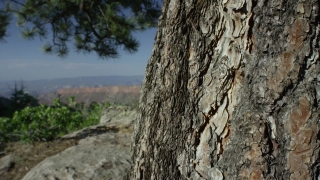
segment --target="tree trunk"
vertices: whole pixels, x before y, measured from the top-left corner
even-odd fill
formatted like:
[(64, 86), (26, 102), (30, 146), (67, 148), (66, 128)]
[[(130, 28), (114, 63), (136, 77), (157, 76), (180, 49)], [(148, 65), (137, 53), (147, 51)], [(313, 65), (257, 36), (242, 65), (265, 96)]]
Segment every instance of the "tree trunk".
[(147, 66), (140, 101), (140, 112), (136, 123), (133, 141), (133, 166), (129, 179), (212, 179), (216, 180), (247, 179), (320, 179), (320, 160), (319, 155), (320, 133), (320, 109), (319, 104), (320, 98), (319, 19), (319, 0), (225, 0), (221, 1), (165, 0), (163, 7), (163, 14), (159, 20), (159, 27), (152, 55)]

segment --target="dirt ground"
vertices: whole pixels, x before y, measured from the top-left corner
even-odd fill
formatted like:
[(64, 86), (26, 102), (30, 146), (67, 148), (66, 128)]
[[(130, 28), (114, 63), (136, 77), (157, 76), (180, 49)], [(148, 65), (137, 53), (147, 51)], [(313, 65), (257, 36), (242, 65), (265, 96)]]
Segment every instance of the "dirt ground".
[(74, 139), (57, 139), (52, 141), (46, 142), (35, 142), (31, 144), (28, 144), (20, 142), (15, 142), (5, 143), (0, 145), (0, 158), (10, 154), (14, 156), (14, 163), (10, 170), (6, 174), (1, 175), (0, 180), (18, 180), (22, 179), (29, 170), (47, 157), (54, 155), (74, 145), (78, 144), (78, 140)]

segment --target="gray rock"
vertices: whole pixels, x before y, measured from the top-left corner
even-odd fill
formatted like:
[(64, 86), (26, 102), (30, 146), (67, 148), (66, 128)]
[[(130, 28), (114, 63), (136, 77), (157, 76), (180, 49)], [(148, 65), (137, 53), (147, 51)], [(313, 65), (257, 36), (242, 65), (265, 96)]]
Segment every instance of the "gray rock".
[(7, 155), (0, 159), (0, 175), (1, 175), (9, 171), (12, 167), (14, 164), (14, 156), (12, 155)]
[(29, 171), (22, 180), (47, 179), (64, 179), (68, 180), (89, 179), (121, 179), (123, 175), (125, 175), (126, 171), (130, 166), (130, 135), (110, 133), (100, 135), (86, 138), (80, 141), (79, 145), (71, 147), (56, 155), (47, 158)]
[(122, 177), (126, 175), (127, 171), (131, 164), (130, 160), (131, 156), (130, 147), (131, 141), (132, 125), (136, 112), (134, 111), (126, 111), (117, 114), (109, 121), (95, 126), (89, 127), (65, 136), (62, 138), (75, 138), (80, 139), (78, 145), (71, 147), (56, 155), (47, 158), (33, 168), (24, 176), (23, 180), (33, 180), (35, 179), (39, 180), (52, 179), (71, 180), (90, 179), (94, 180), (103, 179), (122, 179)]
[[(122, 112), (117, 110), (109, 110), (105, 115), (105, 117), (113, 117), (106, 121), (101, 121), (100, 119), (100, 124), (88, 127), (78, 131), (76, 131), (70, 134), (63, 136), (63, 138), (71, 138), (82, 139), (88, 136), (92, 136), (109, 132), (117, 132), (121, 131), (122, 132), (125, 130), (130, 130), (133, 126), (133, 121), (136, 117), (136, 113), (137, 114), (135, 110), (130, 110)], [(101, 119), (103, 118), (102, 116)]]
[(116, 107), (110, 107), (106, 109), (103, 110), (102, 115), (100, 119), (100, 124), (103, 124), (111, 122), (121, 122), (123, 123), (132, 122), (132, 119), (134, 119), (136, 115), (136, 111), (134, 110), (130, 110), (129, 107), (123, 106), (120, 106)]

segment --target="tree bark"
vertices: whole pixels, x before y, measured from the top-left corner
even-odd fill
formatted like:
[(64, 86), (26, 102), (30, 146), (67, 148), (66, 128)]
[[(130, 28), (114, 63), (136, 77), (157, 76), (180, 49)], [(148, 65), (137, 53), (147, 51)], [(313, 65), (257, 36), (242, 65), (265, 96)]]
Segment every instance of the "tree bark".
[(230, 179), (320, 179), (320, 160), (319, 155), (320, 133), (319, 103), (320, 99), (319, 20), (319, 0), (225, 0), (221, 1), (165, 0), (163, 7), (153, 52), (146, 69), (146, 75), (141, 92), (139, 112), (133, 138), (133, 165), (129, 179), (211, 179), (215, 180)]

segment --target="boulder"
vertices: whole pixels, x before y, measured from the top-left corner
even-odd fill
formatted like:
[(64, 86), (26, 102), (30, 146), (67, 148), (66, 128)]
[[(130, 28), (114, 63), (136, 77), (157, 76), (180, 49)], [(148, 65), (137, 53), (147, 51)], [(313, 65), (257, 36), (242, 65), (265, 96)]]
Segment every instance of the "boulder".
[(12, 168), (14, 165), (14, 156), (12, 155), (7, 155), (3, 157), (0, 160), (0, 176), (5, 173), (9, 171), (11, 167)]
[(136, 111), (135, 110), (131, 110), (129, 107), (125, 106), (120, 106), (114, 107), (110, 106), (112, 107), (107, 108), (102, 111), (102, 114), (100, 120), (100, 124), (106, 124), (104, 123), (115, 124), (129, 124), (133, 122), (132, 119), (134, 119), (136, 115)]
[(63, 151), (53, 156), (47, 158), (34, 167), (24, 176), (23, 180), (46, 179), (60, 179), (71, 180), (90, 179), (94, 180), (103, 179), (122, 179), (122, 177), (126, 175), (127, 170), (131, 164), (130, 160), (131, 156), (130, 147), (131, 141), (132, 125), (136, 112), (133, 110), (129, 110), (115, 114), (116, 109), (109, 111), (109, 115), (114, 117), (107, 122), (102, 123), (98, 125), (89, 127), (84, 129), (62, 137), (66, 139), (74, 138), (79, 140), (78, 144)]

